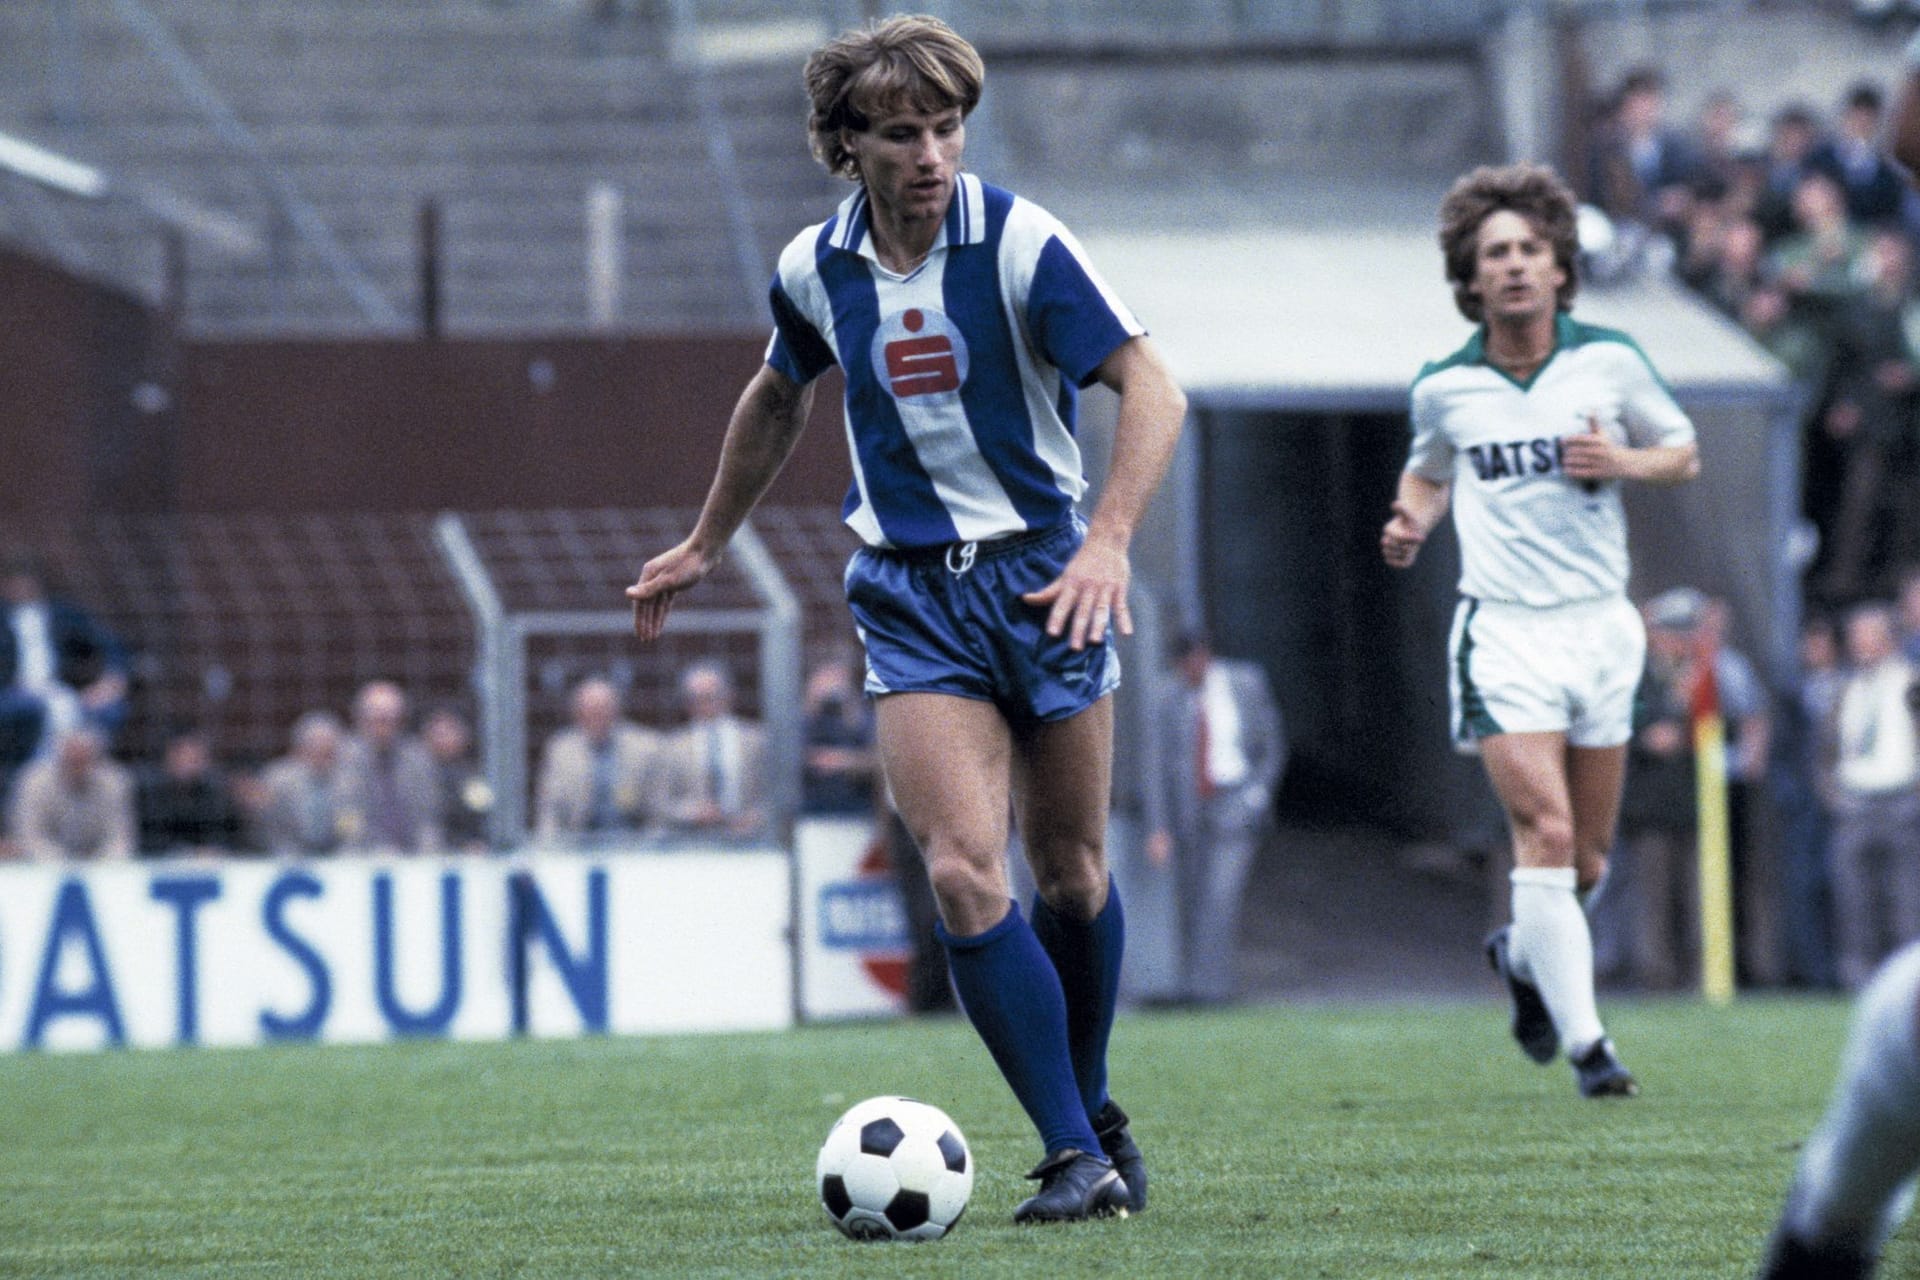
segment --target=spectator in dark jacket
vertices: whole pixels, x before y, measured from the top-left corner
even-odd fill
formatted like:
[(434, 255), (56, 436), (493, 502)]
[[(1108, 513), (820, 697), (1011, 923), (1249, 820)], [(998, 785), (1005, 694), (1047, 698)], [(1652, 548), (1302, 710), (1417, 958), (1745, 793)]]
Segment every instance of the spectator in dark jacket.
[(118, 640), (78, 605), (49, 595), (45, 573), (33, 557), (17, 553), (0, 562), (0, 663), (0, 790), (14, 771), (62, 729), (85, 724), (109, 741), (126, 718), (127, 675), (125, 658)]
[(194, 726), (179, 726), (168, 737), (160, 765), (141, 774), (137, 786), (138, 850), (141, 856), (229, 853), (240, 847), (242, 815), (226, 776), (215, 767), (210, 743), (205, 732)]
[(1855, 84), (1845, 97), (1835, 137), (1817, 147), (1809, 161), (1812, 167), (1833, 177), (1843, 190), (1849, 215), (1859, 223), (1897, 225), (1905, 194), (1905, 182), (1891, 159), (1882, 151), (1880, 139), (1885, 111), (1883, 93), (1871, 83)]

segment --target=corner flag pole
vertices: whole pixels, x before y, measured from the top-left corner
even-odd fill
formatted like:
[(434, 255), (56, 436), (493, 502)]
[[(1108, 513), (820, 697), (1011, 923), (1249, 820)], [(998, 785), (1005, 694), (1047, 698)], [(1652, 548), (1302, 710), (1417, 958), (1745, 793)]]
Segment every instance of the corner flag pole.
[(1724, 721), (1719, 706), (1713, 649), (1710, 643), (1701, 646), (1696, 655), (1696, 674), (1691, 693), (1691, 715), (1695, 764), (1698, 820), (1698, 861), (1703, 995), (1713, 1004), (1729, 1004), (1735, 993), (1735, 973), (1732, 880)]

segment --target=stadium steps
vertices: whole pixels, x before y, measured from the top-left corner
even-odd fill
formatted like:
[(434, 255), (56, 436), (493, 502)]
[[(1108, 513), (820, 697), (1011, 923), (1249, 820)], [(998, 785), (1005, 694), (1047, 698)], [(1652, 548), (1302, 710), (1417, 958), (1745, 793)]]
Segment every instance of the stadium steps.
[[(416, 252), (418, 206), (430, 196), (443, 204), (443, 321), (455, 332), (583, 326), (585, 198), (594, 183), (611, 182), (624, 193), (623, 328), (710, 329), (761, 322), (741, 275), (685, 70), (668, 62), (644, 30), (602, 40), (584, 26), (578, 6), (422, 0), (376, 5), (330, 0), (178, 0), (163, 11), (173, 33), (378, 290), (409, 317), (418, 290)], [(51, 32), (41, 6), (0, 6), (0, 72), (0, 123), (116, 174), (248, 219), (264, 236), (275, 219), (249, 168), (190, 110), (152, 58), (99, 4), (79, 3), (82, 120), (61, 126), (50, 121), (45, 56)], [(842, 190), (805, 156), (798, 74), (747, 67), (715, 75), (714, 92), (732, 122), (763, 271), (787, 235), (828, 212)], [(370, 328), (308, 245), (288, 246), (297, 278), (276, 282), (267, 258), (224, 262), (190, 244), (187, 324), (199, 332), (352, 333)], [(135, 217), (97, 218), (66, 206), (67, 265), (155, 297), (160, 255), (154, 230)], [(41, 244), (32, 212), (7, 199), (1, 225), (29, 246)]]

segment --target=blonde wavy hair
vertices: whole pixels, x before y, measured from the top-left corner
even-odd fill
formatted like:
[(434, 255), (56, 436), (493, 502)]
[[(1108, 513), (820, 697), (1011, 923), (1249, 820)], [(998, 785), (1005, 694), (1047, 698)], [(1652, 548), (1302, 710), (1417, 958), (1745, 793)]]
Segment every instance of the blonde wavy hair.
[(875, 118), (903, 108), (932, 114), (958, 107), (965, 118), (980, 101), (985, 73), (984, 63), (973, 46), (939, 19), (924, 15), (900, 15), (845, 32), (815, 52), (805, 65), (804, 80), (810, 104), (808, 127), (812, 153), (832, 174), (859, 182), (858, 164), (844, 142), (845, 132), (866, 132)]

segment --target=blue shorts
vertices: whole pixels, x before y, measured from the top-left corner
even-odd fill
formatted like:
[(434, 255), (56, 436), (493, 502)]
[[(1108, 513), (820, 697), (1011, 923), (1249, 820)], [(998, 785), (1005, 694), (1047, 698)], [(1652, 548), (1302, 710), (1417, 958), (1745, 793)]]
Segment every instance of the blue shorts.
[(1019, 597), (1052, 583), (1084, 540), (1083, 528), (1076, 518), (1049, 530), (978, 543), (909, 551), (863, 548), (852, 557), (845, 574), (846, 595), (867, 656), (866, 692), (875, 695), (908, 692), (940, 693), (992, 702), (1010, 722), (1054, 721), (1078, 714), (1118, 686), (1120, 661), (1109, 643), (1090, 644), (1076, 653), (1065, 635), (1050, 638), (1044, 629), (1048, 610), (1026, 604)]

